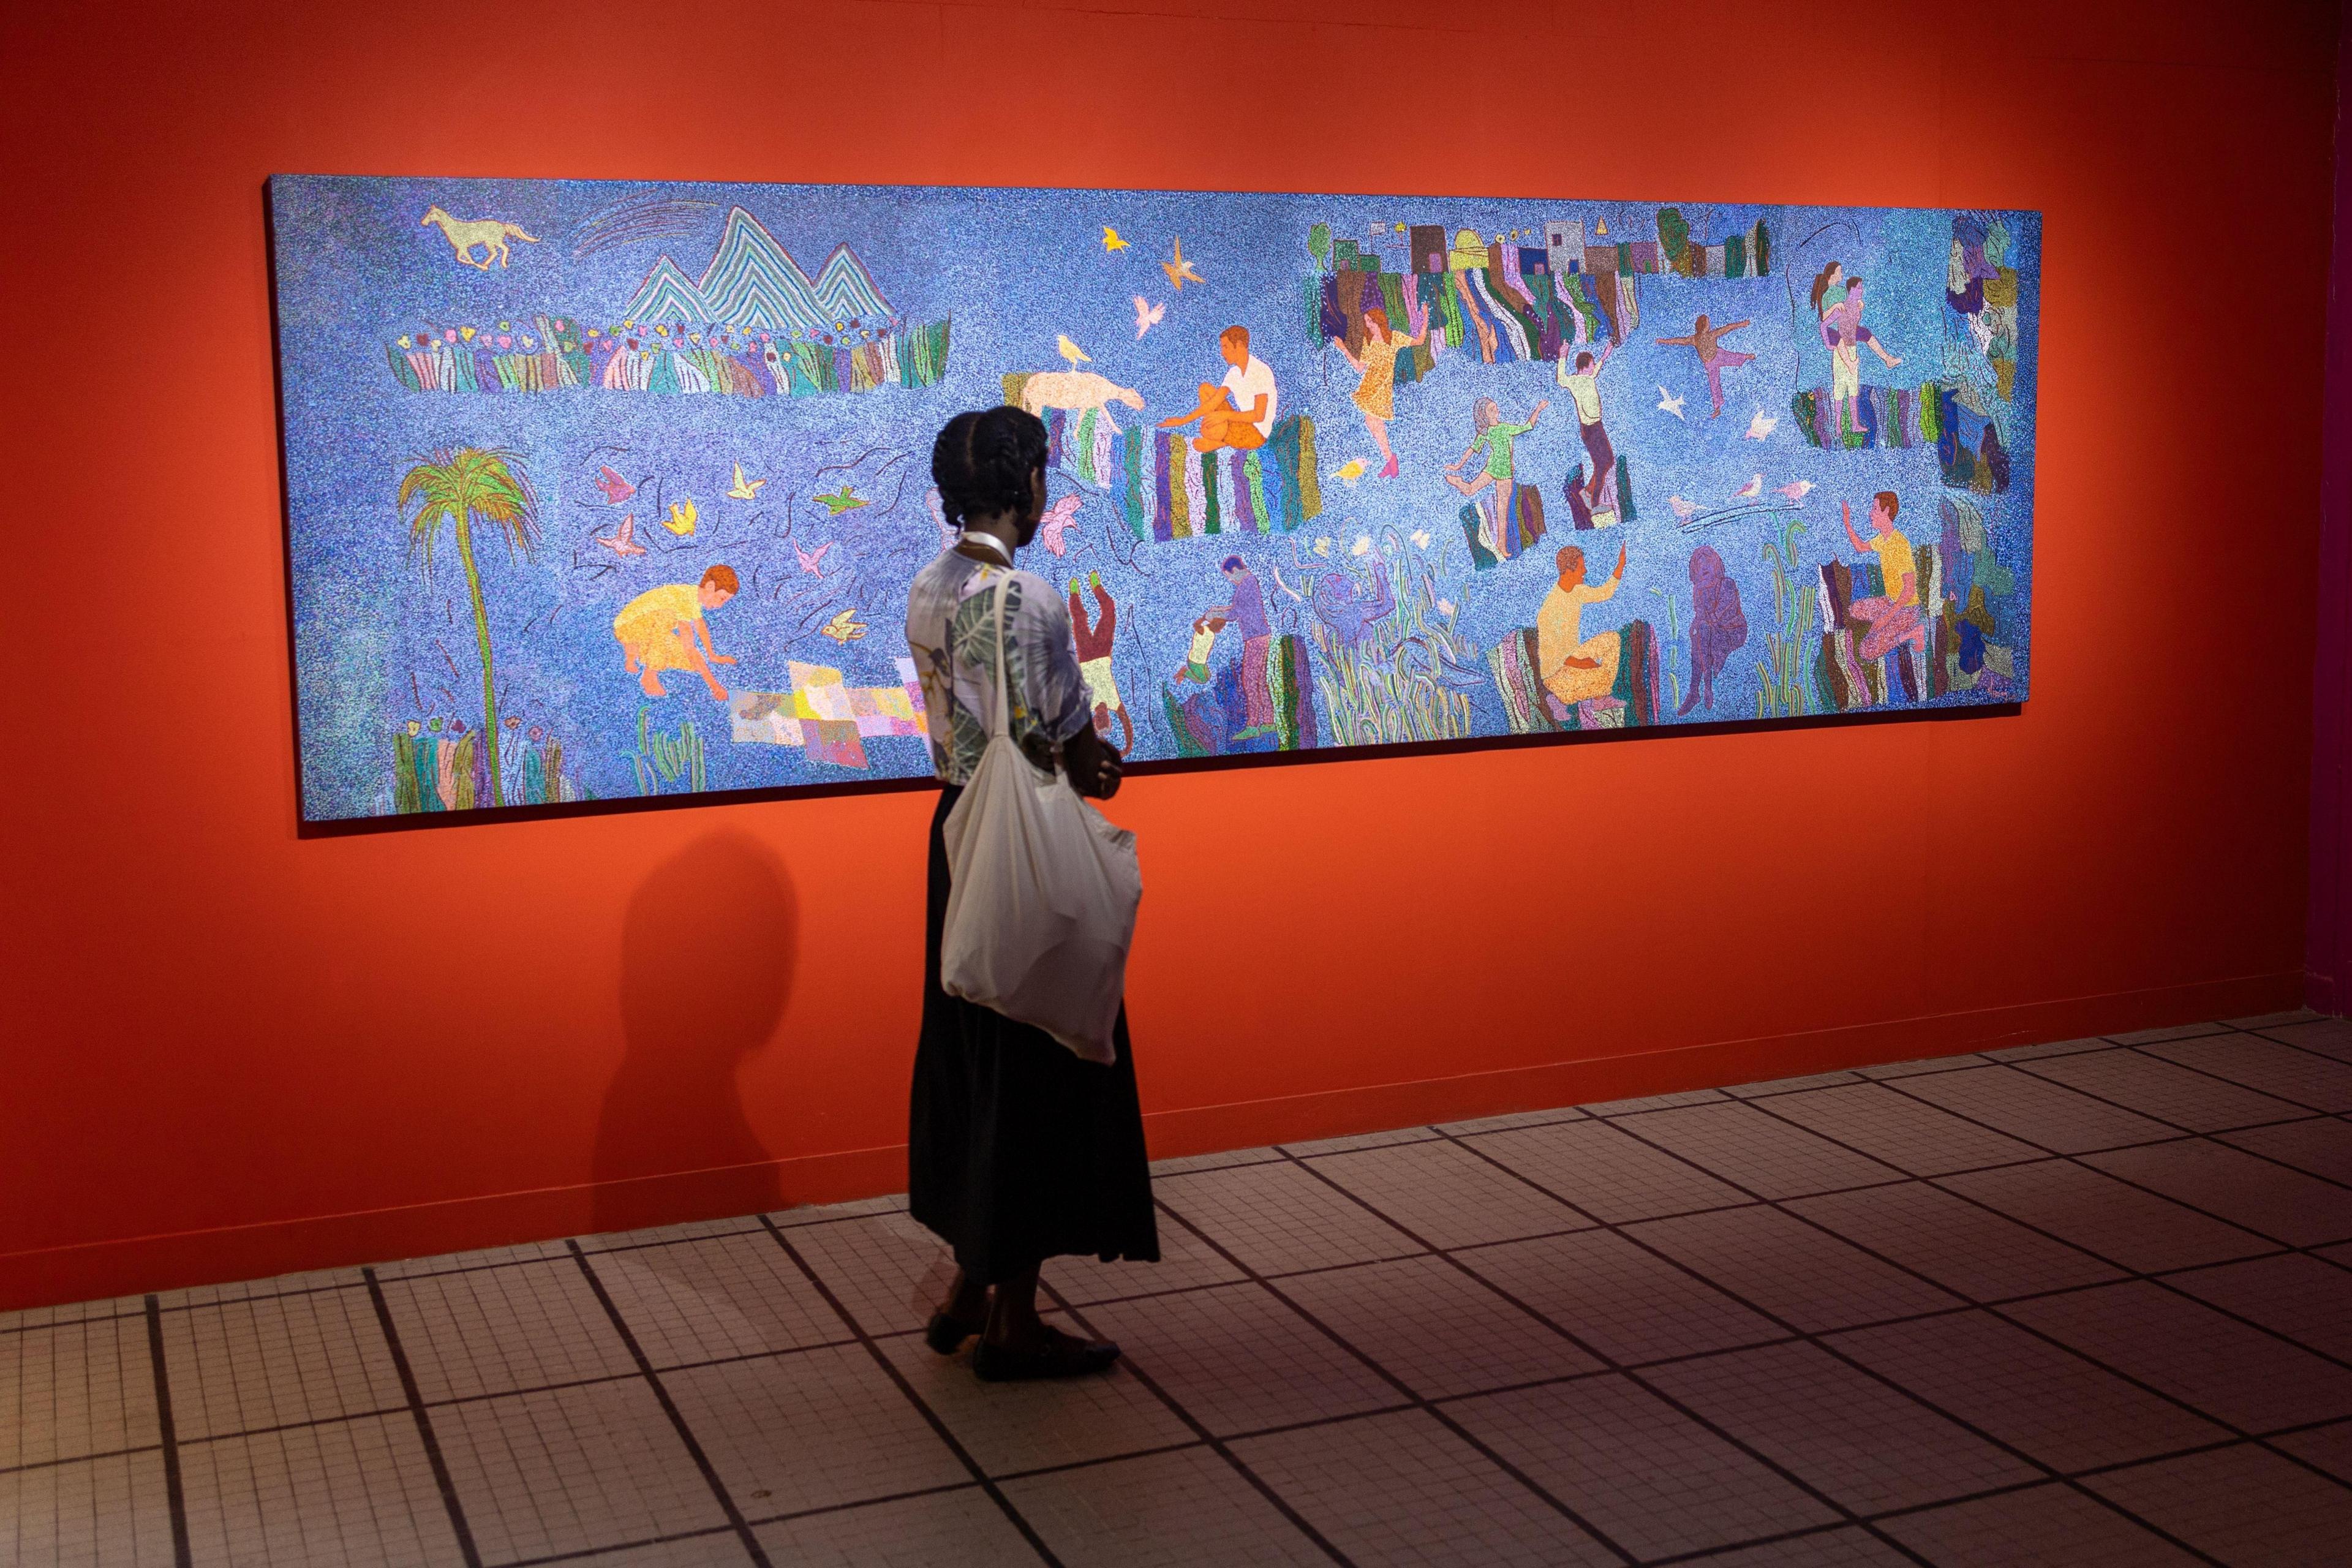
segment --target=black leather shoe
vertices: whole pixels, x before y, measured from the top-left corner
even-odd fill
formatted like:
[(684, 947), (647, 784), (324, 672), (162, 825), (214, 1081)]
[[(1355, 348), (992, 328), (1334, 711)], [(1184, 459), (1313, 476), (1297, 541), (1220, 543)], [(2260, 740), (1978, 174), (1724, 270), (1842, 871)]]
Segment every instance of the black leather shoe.
[(929, 1349), (943, 1356), (952, 1356), (960, 1351), (964, 1342), (983, 1331), (984, 1322), (958, 1319), (945, 1312), (934, 1313), (928, 1323), (924, 1334), (925, 1342)]
[(1119, 1358), (1119, 1347), (1113, 1342), (1083, 1340), (1049, 1328), (1047, 1343), (1038, 1348), (1013, 1348), (996, 1345), (983, 1339), (974, 1351), (972, 1363), (974, 1373), (983, 1381), (1024, 1381), (1087, 1376), (1106, 1371)]

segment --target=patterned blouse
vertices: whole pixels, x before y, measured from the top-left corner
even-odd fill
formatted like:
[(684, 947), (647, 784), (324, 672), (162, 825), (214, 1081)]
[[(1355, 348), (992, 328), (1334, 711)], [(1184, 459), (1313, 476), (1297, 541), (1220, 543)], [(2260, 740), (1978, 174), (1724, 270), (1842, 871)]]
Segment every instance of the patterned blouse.
[(1040, 771), (1051, 772), (1057, 746), (1091, 721), (1066, 604), (1037, 574), (949, 550), (916, 574), (909, 592), (906, 637), (920, 679), (935, 773), (945, 784), (968, 784), (989, 740), (995, 702), (994, 588), (1010, 579), (1004, 628), (1012, 657), (1007, 689), (1012, 706), (1008, 727), (1012, 736)]

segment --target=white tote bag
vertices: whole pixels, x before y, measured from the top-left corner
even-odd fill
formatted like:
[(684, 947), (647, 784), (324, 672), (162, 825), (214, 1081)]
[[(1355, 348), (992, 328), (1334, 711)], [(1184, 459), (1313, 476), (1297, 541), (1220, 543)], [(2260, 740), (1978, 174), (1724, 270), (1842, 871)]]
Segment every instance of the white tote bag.
[(1058, 772), (1043, 779), (1010, 735), (1004, 614), (1007, 584), (995, 589), (996, 704), (989, 744), (942, 829), (952, 879), (941, 940), (941, 984), (946, 992), (1043, 1030), (1081, 1058), (1104, 1064), (1116, 1061), (1114, 1031), (1141, 889), (1133, 833), (1116, 826), (1080, 797)]

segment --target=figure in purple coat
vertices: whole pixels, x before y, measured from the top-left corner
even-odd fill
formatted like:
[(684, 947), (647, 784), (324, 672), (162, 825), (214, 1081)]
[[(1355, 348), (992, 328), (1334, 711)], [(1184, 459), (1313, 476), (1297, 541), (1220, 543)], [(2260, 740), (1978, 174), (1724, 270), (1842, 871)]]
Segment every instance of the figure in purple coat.
[(1693, 609), (1690, 633), (1691, 676), (1676, 716), (1687, 715), (1702, 700), (1710, 712), (1714, 705), (1713, 683), (1733, 653), (1744, 645), (1749, 634), (1737, 584), (1728, 575), (1718, 553), (1704, 543), (1694, 551), (1687, 568), (1693, 589)]

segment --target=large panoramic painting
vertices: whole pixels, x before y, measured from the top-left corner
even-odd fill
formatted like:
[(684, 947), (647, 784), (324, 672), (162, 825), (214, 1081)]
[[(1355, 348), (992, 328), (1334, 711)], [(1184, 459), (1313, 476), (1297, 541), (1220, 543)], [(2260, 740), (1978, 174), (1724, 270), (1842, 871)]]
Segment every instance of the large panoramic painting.
[(304, 816), (322, 820), (853, 783), (929, 773), (923, 697), (903, 634), (908, 580), (949, 539), (928, 469), (932, 437), (954, 412), (1006, 402), (1037, 412), (1052, 432), (1049, 510), (1025, 563), (1065, 595), (1098, 727), (1135, 759), (1169, 760), (2021, 702), (2029, 686), (2040, 226), (2037, 214), (1552, 199), (278, 176), (271, 186)]

